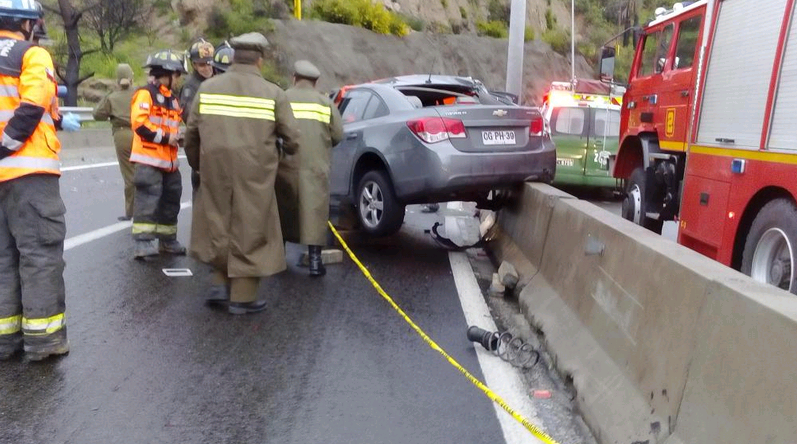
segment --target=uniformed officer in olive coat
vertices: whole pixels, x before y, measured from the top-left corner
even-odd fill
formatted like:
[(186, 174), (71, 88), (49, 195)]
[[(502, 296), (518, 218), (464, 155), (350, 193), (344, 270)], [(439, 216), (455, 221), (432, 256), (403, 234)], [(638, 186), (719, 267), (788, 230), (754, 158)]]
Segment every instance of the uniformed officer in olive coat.
[(256, 299), (260, 278), (286, 270), (285, 254), (274, 187), (280, 155), (276, 145), (277, 137), (282, 138), (284, 153), (294, 154), (299, 146), (299, 130), (286, 94), (279, 87), (263, 79), (260, 71), (268, 42), (260, 33), (249, 33), (230, 39), (234, 52), (233, 63), (227, 72), (202, 82), (193, 103), (185, 138), (185, 149), (189, 165), (200, 172), (202, 178), (193, 209), (190, 255), (214, 268), (213, 284), (207, 297), (208, 302), (228, 302), (228, 312), (235, 314), (251, 313), (265, 309), (265, 301)]
[(286, 92), (302, 134), (302, 141), (298, 152), (293, 155), (286, 155), (280, 163), (276, 187), (282, 228), (285, 241), (308, 245), (310, 276), (323, 276), (325, 272), (321, 256), (321, 250), (327, 239), (327, 221), (329, 217), (329, 177), (331, 149), (342, 140), (343, 134), (341, 118), (337, 109), (326, 96), (315, 90), (316, 82), (322, 73), (309, 61), (301, 60), (294, 64), (294, 86)]
[(110, 120), (117, 157), (124, 184), (125, 208), (125, 214), (118, 220), (132, 220), (134, 206), (135, 186), (133, 182), (133, 178), (135, 167), (130, 161), (133, 139), (133, 133), (131, 127), (131, 101), (136, 88), (132, 88), (133, 78), (133, 69), (127, 64), (118, 64), (117, 69), (117, 82), (119, 86), (119, 90), (114, 91), (105, 96), (93, 111), (93, 119), (101, 121)]

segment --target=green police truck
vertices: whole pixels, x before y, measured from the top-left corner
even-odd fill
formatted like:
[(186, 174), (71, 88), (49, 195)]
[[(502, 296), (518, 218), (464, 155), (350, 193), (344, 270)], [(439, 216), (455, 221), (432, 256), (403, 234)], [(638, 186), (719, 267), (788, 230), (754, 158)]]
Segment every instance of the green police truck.
[(613, 177), (609, 169), (609, 158), (617, 153), (619, 143), (620, 111), (622, 104), (622, 91), (612, 91), (608, 85), (592, 80), (577, 80), (573, 82), (553, 82), (550, 89), (543, 99), (543, 115), (547, 120), (557, 152), (557, 164), (554, 185), (574, 185), (603, 188), (620, 189), (622, 184)]

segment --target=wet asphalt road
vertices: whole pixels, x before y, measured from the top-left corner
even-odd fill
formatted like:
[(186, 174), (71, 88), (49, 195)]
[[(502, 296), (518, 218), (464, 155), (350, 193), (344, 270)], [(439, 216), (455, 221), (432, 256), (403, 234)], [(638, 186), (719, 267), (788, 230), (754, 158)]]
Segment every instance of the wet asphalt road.
[[(208, 280), (203, 267), (186, 257), (164, 258), (142, 263), (131, 260), (132, 244), (128, 228), (66, 251), (67, 316), (71, 351), (67, 357), (35, 365), (20, 358), (0, 363), (0, 443), (426, 443), (489, 443), (504, 442), (492, 403), (437, 354), (427, 347), (376, 293), (350, 261), (328, 267), (328, 276), (317, 281), (306, 278), (306, 269), (295, 266), (300, 253), (299, 246), (288, 246), (289, 271), (263, 281), (259, 293), (270, 302), (264, 313), (238, 317), (204, 306), (201, 293)], [(466, 324), (456, 292), (447, 255), (423, 235), (428, 216), (413, 215), (399, 236), (374, 242), (352, 234), (347, 240), (380, 283), (425, 331), (478, 378), (483, 379), (472, 344), (465, 339)], [(121, 180), (116, 166), (65, 172), (60, 185), (67, 208), (68, 239), (115, 223), (122, 211)], [(189, 243), (190, 208), (181, 211), (179, 240)], [(195, 277), (168, 278), (161, 269), (186, 267), (194, 271)], [(185, 167), (183, 201), (190, 201), (190, 185)]]

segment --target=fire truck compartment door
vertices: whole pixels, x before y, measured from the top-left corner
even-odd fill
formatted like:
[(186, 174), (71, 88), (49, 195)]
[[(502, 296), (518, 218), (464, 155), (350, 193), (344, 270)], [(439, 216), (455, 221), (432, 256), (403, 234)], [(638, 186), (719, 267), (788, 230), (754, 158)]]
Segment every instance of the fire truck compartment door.
[(689, 219), (682, 219), (681, 228), (681, 234), (717, 249), (721, 244), (725, 224), (727, 216), (726, 212), (730, 191), (730, 183), (689, 175), (686, 180), (683, 194), (681, 215), (689, 215)]
[(763, 6), (761, 0), (728, 0), (720, 3), (719, 14), (707, 70), (698, 133), (698, 143), (713, 145), (722, 144), (737, 148), (758, 149), (761, 143), (761, 134), (778, 41), (785, 11), (787, 0), (767, 0)]

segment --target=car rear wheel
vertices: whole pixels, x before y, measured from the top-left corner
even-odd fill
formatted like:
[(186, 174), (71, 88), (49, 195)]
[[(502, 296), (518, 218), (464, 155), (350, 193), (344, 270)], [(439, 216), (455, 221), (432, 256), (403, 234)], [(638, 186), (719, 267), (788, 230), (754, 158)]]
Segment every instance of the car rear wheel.
[(362, 229), (367, 233), (374, 236), (386, 236), (396, 233), (400, 228), (403, 222), (406, 207), (396, 199), (392, 186), (386, 172), (379, 170), (367, 172), (360, 181), (357, 191), (357, 213)]
[(795, 273), (795, 263), (797, 259), (797, 208), (793, 202), (785, 199), (777, 199), (766, 204), (760, 211), (753, 222), (745, 242), (742, 261), (742, 271), (757, 281), (770, 284), (791, 292), (797, 294), (797, 285)]

